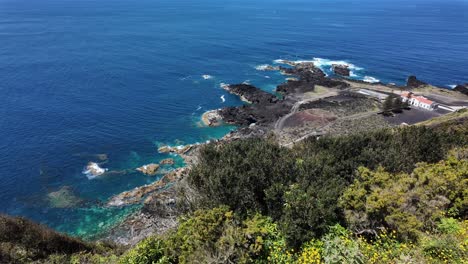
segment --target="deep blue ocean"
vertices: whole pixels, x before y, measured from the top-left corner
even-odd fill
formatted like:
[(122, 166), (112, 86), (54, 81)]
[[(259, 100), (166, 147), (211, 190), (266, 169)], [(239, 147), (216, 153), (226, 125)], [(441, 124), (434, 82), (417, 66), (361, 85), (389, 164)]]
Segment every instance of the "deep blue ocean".
[[(410, 73), (436, 85), (445, 86), (468, 81), (468, 2), (451, 0), (425, 1), (381, 0), (348, 1), (336, 0), (124, 0), (0, 0), (0, 213), (24, 216), (46, 224), (58, 230), (85, 237), (93, 236), (120, 221), (132, 208), (106, 208), (102, 205), (110, 196), (159, 179), (135, 173), (116, 174), (90, 179), (83, 174), (83, 169), (89, 161), (96, 161), (96, 154), (107, 154), (108, 160), (99, 165), (112, 171), (128, 170), (169, 157), (157, 153), (157, 146), (164, 144), (176, 145), (199, 142), (221, 137), (234, 127), (205, 128), (198, 125), (203, 111), (231, 105), (240, 105), (242, 101), (219, 88), (220, 83), (240, 83), (246, 81), (270, 92), (285, 78), (277, 73), (255, 70), (258, 65), (273, 63), (275, 59), (314, 60), (327, 71), (332, 61), (344, 61), (353, 64), (354, 78), (370, 78), (402, 84)], [(48, 194), (64, 187), (84, 202), (71, 208), (59, 208), (50, 201)]]

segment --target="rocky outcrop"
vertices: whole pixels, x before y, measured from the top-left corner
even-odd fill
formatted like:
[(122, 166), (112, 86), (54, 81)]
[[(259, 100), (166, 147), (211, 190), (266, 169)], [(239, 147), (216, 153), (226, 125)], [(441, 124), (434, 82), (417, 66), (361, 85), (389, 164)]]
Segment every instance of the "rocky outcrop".
[(146, 175), (152, 176), (156, 175), (158, 170), (160, 166), (157, 164), (150, 164), (137, 168), (136, 170)]
[(409, 76), (407, 80), (406, 86), (410, 88), (416, 88), (427, 85), (427, 83), (421, 81), (416, 78), (416, 76), (412, 76), (414, 75), (410, 76)]
[(275, 90), (286, 96), (290, 95), (307, 93), (315, 90), (315, 85), (318, 85), (330, 88), (345, 88), (349, 86), (348, 84), (342, 81), (333, 79), (327, 78), (325, 73), (320, 69), (316, 67), (313, 63), (309, 62), (306, 62), (297, 64), (292, 68), (280, 67), (282, 73), (284, 74), (297, 76), (300, 79), (296, 80), (289, 80), (285, 83), (280, 85)]
[(213, 111), (208, 111), (203, 114), (202, 116), (202, 120), (203, 124), (207, 126), (214, 127), (222, 125), (222, 118), (218, 111), (219, 110), (211, 110)]
[(161, 160), (159, 164), (162, 165), (174, 165), (175, 163), (174, 159), (170, 158), (162, 160)]
[(350, 76), (350, 70), (348, 65), (340, 64), (333, 64), (332, 67), (333, 72), (338, 75), (345, 76)]
[(168, 185), (177, 181), (184, 177), (188, 172), (188, 168), (180, 168), (182, 169), (177, 169), (165, 175), (159, 180), (151, 184), (135, 188), (135, 189), (121, 193), (112, 197), (106, 204), (111, 207), (114, 206), (122, 206), (140, 203), (150, 194), (156, 191), (160, 190)]
[(183, 146), (178, 146), (174, 147), (168, 146), (163, 146), (159, 148), (158, 147), (158, 152), (163, 153), (172, 153), (182, 155), (180, 154), (185, 154), (190, 151), (193, 147), (195, 145), (187, 145)]
[(180, 168), (166, 175), (158, 181), (152, 184), (134, 189), (115, 196), (110, 199), (107, 204), (109, 206), (122, 206), (140, 203), (143, 204), (142, 209), (133, 214), (120, 224), (108, 232), (106, 238), (121, 244), (133, 245), (150, 235), (158, 234), (162, 234), (173, 228), (177, 225), (177, 217), (181, 214), (177, 211), (176, 202), (177, 194), (175, 189), (172, 185), (180, 182), (189, 173), (189, 169), (185, 168)]
[(222, 109), (220, 113), (226, 123), (231, 124), (242, 126), (248, 126), (252, 124), (263, 125), (268, 125), (274, 123), (277, 119), (286, 114), (291, 110), (292, 104), (286, 101), (282, 101), (278, 103), (273, 103), (253, 105), (244, 106), (236, 107), (230, 107)]
[(463, 84), (465, 85), (458, 85), (452, 90), (459, 92), (463, 94), (468, 95), (468, 84)]
[(230, 85), (224, 86), (224, 89), (231, 93), (236, 95), (240, 97), (244, 101), (252, 104), (265, 103), (273, 103), (277, 101), (277, 99), (274, 95), (264, 91), (254, 86), (247, 84), (237, 84), (235, 85)]

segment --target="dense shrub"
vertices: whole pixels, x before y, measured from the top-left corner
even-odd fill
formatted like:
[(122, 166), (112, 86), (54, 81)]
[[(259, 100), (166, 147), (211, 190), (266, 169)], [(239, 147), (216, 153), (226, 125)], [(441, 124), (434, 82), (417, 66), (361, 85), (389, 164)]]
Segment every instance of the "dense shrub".
[(409, 238), (416, 239), (419, 231), (430, 230), (434, 228), (437, 220), (442, 218), (447, 211), (456, 212), (458, 216), (466, 216), (468, 197), (466, 190), (468, 189), (468, 160), (459, 160), (454, 157), (449, 157), (448, 160), (433, 164), (420, 163), (416, 169), (410, 174), (403, 173), (393, 174), (386, 172), (381, 167), (375, 172), (365, 168), (359, 168), (359, 176), (355, 181), (344, 193), (340, 201), (340, 205), (345, 211), (346, 218), (351, 228), (357, 231), (370, 229), (376, 232), (380, 229), (387, 228), (397, 231), (402, 238)]
[(163, 264), (170, 263), (168, 259), (165, 255), (164, 249), (165, 251), (164, 241), (156, 237), (148, 237), (139, 243), (120, 258), (120, 264)]
[(237, 211), (242, 213), (259, 211), (265, 213), (268, 207), (265, 198), (265, 190), (269, 189), (274, 183), (288, 183), (294, 176), (293, 165), (290, 161), (290, 155), (287, 150), (280, 147), (276, 144), (266, 140), (254, 139), (248, 139), (219, 146), (211, 144), (203, 148), (200, 155), (200, 161), (190, 174), (189, 181), (196, 189), (207, 197), (203, 204), (210, 204), (215, 206), (222, 205), (227, 205)]
[(166, 238), (166, 251), (171, 260), (176, 263), (266, 263), (267, 259), (275, 257), (278, 254), (284, 254), (286, 249), (285, 240), (280, 234), (276, 225), (268, 218), (257, 214), (242, 221), (238, 216), (226, 207), (221, 207), (210, 210), (201, 210), (197, 211), (192, 215), (181, 220), (180, 226)]
[(89, 244), (74, 238), (69, 237), (56, 232), (46, 227), (22, 218), (17, 218), (5, 216), (0, 216), (0, 263), (5, 262), (25, 263), (40, 259), (45, 258), (53, 254), (70, 254), (83, 251), (92, 251), (93, 247)]

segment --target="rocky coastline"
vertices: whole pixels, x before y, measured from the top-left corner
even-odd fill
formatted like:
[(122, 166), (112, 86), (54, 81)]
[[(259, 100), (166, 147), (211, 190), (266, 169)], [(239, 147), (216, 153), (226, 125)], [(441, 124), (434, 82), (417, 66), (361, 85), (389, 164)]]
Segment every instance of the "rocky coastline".
[[(239, 106), (212, 110), (203, 114), (202, 121), (206, 126), (217, 126), (225, 123), (238, 126), (237, 130), (233, 131), (214, 144), (219, 144), (243, 138), (272, 136), (282, 145), (288, 147), (308, 137), (363, 132), (374, 129), (394, 126), (394, 120), (389, 122), (389, 117), (380, 116), (383, 100), (363, 94), (362, 90), (369, 90), (382, 95), (396, 94), (406, 90), (418, 91), (437, 94), (441, 88), (431, 86), (413, 76), (409, 77), (406, 86), (397, 86), (393, 84), (373, 83), (349, 79), (350, 69), (345, 65), (334, 65), (333, 70), (338, 77), (329, 77), (311, 62), (283, 61), (277, 62), (285, 66), (264, 65), (257, 70), (279, 71), (285, 75), (291, 76), (286, 82), (277, 86), (276, 91), (280, 96), (266, 92), (252, 85), (246, 84), (222, 85), (224, 89), (230, 93), (239, 96), (246, 104)], [(205, 144), (196, 144), (176, 147), (162, 146), (158, 148), (158, 152), (182, 156), (187, 165), (171, 172), (152, 184), (140, 187), (114, 196), (107, 202), (105, 206), (124, 206), (141, 204), (142, 208), (132, 215), (121, 224), (110, 231), (106, 238), (124, 244), (133, 244), (150, 234), (163, 233), (177, 225), (177, 217), (180, 213), (177, 207), (177, 185), (182, 184), (197, 160), (198, 150)], [(444, 91), (444, 97), (453, 97), (464, 107), (468, 106), (467, 85), (461, 85), (452, 91)], [(155, 168), (167, 164), (173, 165), (173, 161), (167, 160), (155, 165)]]

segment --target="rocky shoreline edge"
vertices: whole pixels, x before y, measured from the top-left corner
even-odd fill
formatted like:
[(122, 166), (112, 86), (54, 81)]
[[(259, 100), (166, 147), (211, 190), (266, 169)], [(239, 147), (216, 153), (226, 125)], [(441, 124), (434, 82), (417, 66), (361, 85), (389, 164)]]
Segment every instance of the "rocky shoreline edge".
[[(310, 136), (335, 135), (367, 131), (372, 129), (389, 127), (406, 123), (405, 114), (389, 117), (381, 115), (384, 100), (380, 97), (396, 96), (405, 91), (430, 96), (439, 100), (444, 105), (454, 104), (458, 107), (468, 107), (468, 96), (463, 88), (468, 89), (465, 84), (452, 91), (432, 86), (410, 75), (406, 86), (397, 86), (393, 84), (373, 83), (346, 78), (349, 74), (349, 69), (344, 65), (333, 65), (336, 76), (328, 76), (311, 62), (296, 62), (283, 60), (279, 62), (282, 66), (265, 65), (259, 70), (270, 71), (280, 71), (283, 75), (293, 76), (284, 83), (277, 86), (276, 92), (281, 94), (281, 98), (248, 84), (223, 85), (223, 89), (237, 96), (247, 104), (240, 106), (211, 110), (204, 113), (200, 119), (205, 126), (219, 126), (223, 124), (237, 125), (238, 129), (229, 133), (221, 139), (208, 142), (218, 144), (249, 137), (263, 137), (273, 135), (281, 145), (288, 147)], [(177, 218), (180, 214), (177, 204), (178, 185), (186, 185), (185, 180), (191, 169), (197, 162), (198, 149), (207, 143), (175, 147), (163, 146), (157, 150), (161, 153), (169, 153), (180, 155), (187, 165), (170, 172), (154, 183), (119, 194), (107, 201), (106, 206), (124, 206), (141, 204), (141, 209), (128, 217), (125, 221), (109, 231), (104, 238), (123, 244), (134, 244), (152, 234), (160, 234), (177, 226)], [(423, 112), (420, 116), (427, 120), (440, 114), (434, 112), (430, 114)], [(412, 117), (416, 123), (424, 120)], [(412, 113), (418, 114), (420, 110), (416, 108)]]

